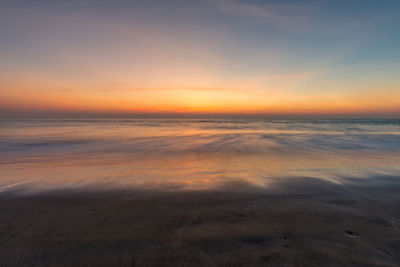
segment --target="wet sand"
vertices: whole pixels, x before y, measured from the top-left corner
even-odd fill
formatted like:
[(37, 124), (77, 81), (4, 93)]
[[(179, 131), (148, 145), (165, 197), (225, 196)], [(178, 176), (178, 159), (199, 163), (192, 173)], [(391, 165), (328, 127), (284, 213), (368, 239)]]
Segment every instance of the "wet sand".
[(51, 191), (26, 195), (8, 191), (0, 194), (0, 266), (400, 266), (400, 177), (387, 176), (364, 179), (345, 179), (343, 185), (315, 178), (292, 178), (282, 179), (266, 188), (259, 188), (243, 183), (229, 183), (217, 189), (197, 191), (163, 190), (85, 189)]

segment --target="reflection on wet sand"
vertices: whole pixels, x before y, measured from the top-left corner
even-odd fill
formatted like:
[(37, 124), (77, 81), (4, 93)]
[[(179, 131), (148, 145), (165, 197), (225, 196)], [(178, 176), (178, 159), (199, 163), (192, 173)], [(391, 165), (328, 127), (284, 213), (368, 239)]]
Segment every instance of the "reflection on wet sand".
[(87, 186), (107, 186), (141, 188), (210, 189), (230, 181), (242, 181), (259, 186), (266, 186), (273, 180), (287, 177), (306, 176), (341, 182), (342, 177), (357, 177), (361, 178), (378, 175), (397, 175), (400, 171), (400, 122), (395, 120), (361, 120), (355, 121), (343, 120), (307, 121), (229, 120), (152, 120), (143, 120), (11, 121), (1, 121), (0, 146), (1, 189), (6, 190), (23, 186), (32, 190), (40, 190)]

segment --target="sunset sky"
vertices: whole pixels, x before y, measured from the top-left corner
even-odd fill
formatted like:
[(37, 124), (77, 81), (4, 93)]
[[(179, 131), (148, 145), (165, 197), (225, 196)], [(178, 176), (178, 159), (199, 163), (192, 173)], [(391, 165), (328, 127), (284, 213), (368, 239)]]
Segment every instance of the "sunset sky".
[(313, 1), (189, 0), (147, 0), (139, 1), (117, 0), (0, 0), (0, 109), (3, 117), (28, 115), (77, 114), (84, 116), (90, 114), (323, 114), (396, 116), (400, 114), (400, 0), (345, 0)]

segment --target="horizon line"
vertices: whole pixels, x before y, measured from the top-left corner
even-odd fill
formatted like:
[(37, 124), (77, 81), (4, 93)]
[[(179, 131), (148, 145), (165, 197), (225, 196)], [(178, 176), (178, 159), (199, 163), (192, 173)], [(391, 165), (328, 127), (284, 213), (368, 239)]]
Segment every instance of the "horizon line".
[(299, 119), (303, 118), (308, 119), (312, 118), (316, 119), (320, 118), (325, 119), (400, 119), (400, 112), (336, 112), (303, 112), (281, 113), (233, 113), (211, 112), (122, 112), (88, 111), (58, 110), (26, 110), (4, 109), (0, 109), (0, 119), (4, 120), (11, 119), (113, 119), (146, 118), (229, 118), (280, 119)]

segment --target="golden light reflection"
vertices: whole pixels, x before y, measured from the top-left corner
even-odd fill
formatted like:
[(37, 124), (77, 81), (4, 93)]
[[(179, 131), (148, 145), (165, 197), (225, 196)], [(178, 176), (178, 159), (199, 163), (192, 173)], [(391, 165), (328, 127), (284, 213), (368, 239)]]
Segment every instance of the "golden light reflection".
[(0, 153), (1, 175), (0, 189), (28, 186), (36, 190), (85, 186), (150, 188), (151, 189), (198, 190), (222, 187), (228, 184), (242, 183), (258, 187), (267, 187), (278, 179), (297, 177), (312, 177), (329, 180), (340, 183), (343, 177), (366, 177), (378, 174), (392, 174), (400, 171), (400, 155), (392, 140), (385, 136), (400, 136), (400, 129), (397, 124), (389, 124), (384, 127), (377, 127), (372, 124), (358, 124), (318, 123), (289, 121), (285, 122), (234, 120), (167, 120), (143, 119), (129, 121), (121, 120), (69, 121), (23, 121), (8, 125), (0, 134), (1, 139), (15, 149), (12, 156)]

